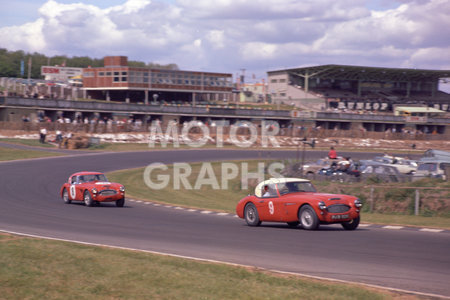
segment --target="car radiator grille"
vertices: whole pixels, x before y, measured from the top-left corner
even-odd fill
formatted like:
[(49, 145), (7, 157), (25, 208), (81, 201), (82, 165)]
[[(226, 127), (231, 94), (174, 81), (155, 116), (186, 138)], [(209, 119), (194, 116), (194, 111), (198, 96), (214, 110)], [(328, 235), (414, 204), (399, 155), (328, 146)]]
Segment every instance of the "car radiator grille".
[(343, 204), (336, 204), (327, 207), (327, 211), (330, 213), (344, 213), (350, 210), (350, 206)]
[(109, 196), (116, 195), (117, 193), (117, 191), (110, 189), (106, 189), (108, 190), (103, 190), (99, 192), (101, 194), (99, 195), (105, 196)]

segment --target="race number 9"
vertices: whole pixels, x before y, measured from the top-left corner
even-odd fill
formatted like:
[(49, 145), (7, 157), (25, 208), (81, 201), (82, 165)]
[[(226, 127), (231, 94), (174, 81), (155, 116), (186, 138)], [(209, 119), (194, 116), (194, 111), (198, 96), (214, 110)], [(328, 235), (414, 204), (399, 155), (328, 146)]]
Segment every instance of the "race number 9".
[(76, 192), (75, 185), (72, 184), (70, 187), (70, 195), (72, 199), (75, 199), (76, 195)]
[(269, 201), (268, 204), (269, 210), (269, 212), (272, 216), (274, 213), (274, 205), (272, 201)]

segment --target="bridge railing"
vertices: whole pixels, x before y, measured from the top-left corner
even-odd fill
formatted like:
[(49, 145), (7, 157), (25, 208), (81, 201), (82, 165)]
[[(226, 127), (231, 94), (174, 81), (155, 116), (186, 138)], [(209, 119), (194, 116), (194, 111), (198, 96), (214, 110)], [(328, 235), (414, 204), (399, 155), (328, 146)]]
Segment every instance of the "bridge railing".
[[(231, 116), (261, 118), (282, 118), (293, 119), (291, 111), (283, 110), (272, 110), (241, 108), (233, 108), (209, 106), (187, 106), (165, 105), (126, 103), (121, 103), (101, 101), (96, 101), (48, 99), (11, 97), (0, 97), (0, 105), (9, 106), (32, 107), (38, 107), (43, 109), (60, 110), (110, 112), (117, 112), (115, 111), (134, 113), (162, 113), (185, 114), (199, 115), (222, 116)], [(380, 114), (364, 114), (348, 113), (326, 112), (315, 112), (308, 118), (318, 120), (360, 121), (391, 122), (405, 122), (406, 117)], [(450, 118), (429, 118), (428, 122), (450, 124)], [(299, 119), (305, 116), (301, 115)]]

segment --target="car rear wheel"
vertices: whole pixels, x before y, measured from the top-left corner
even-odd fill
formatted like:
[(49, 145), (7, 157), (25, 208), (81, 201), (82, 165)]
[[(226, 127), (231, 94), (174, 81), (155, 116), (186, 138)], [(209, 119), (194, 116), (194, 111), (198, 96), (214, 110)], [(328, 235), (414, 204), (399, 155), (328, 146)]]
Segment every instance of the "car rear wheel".
[(341, 224), (345, 230), (355, 230), (358, 226), (360, 221), (360, 217), (359, 216), (351, 221), (345, 222)]
[(62, 198), (64, 202), (64, 203), (69, 204), (71, 203), (71, 199), (70, 201), (69, 196), (67, 189), (64, 188)]
[(125, 199), (123, 198), (120, 199), (116, 201), (116, 206), (119, 207), (123, 207), (125, 202)]
[(84, 198), (84, 202), (86, 206), (90, 207), (94, 205), (94, 201), (93, 201), (91, 196), (89, 192), (89, 191), (86, 190), (84, 193), (83, 200)]
[(252, 203), (248, 203), (245, 207), (244, 212), (244, 216), (246, 223), (250, 226), (258, 226), (262, 223), (261, 222), (259, 218), (258, 212), (254, 204)]
[(307, 205), (301, 208), (299, 212), (299, 219), (301, 226), (302, 224), (303, 229), (310, 230), (316, 230), (319, 226), (319, 221), (317, 216), (314, 210), (311, 206)]

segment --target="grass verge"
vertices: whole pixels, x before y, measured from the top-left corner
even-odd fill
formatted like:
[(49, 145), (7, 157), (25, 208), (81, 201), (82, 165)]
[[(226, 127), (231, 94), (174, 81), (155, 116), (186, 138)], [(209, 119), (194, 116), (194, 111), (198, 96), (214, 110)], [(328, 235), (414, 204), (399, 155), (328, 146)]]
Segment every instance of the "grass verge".
[(43, 144), (38, 141), (40, 140), (34, 139), (28, 139), (10, 138), (2, 138), (0, 141), (3, 142), (15, 144), (30, 146), (37, 147), (50, 148), (54, 148), (56, 147), (52, 144), (46, 143)]
[[(153, 146), (149, 146), (149, 143), (113, 143), (105, 142), (98, 145), (91, 145), (87, 150), (115, 151), (141, 151), (164, 150), (168, 150), (168, 151), (180, 149), (187, 150), (189, 149), (194, 150), (199, 149), (184, 144), (180, 144), (177, 148), (173, 144), (169, 144), (165, 147), (158, 143)], [(200, 149), (216, 149), (216, 144), (207, 144)], [(230, 145), (225, 145), (222, 149), (238, 149), (240, 148)]]
[(60, 156), (64, 154), (52, 152), (39, 151), (29, 150), (14, 149), (10, 148), (0, 147), (0, 161), (5, 161), (23, 159), (38, 158), (45, 157)]
[[(157, 143), (153, 146), (149, 146), (148, 142), (143, 143), (131, 142), (126, 142), (122, 143), (116, 142), (102, 142), (97, 145), (92, 145), (87, 148), (82, 148), (77, 150), (102, 151), (122, 152), (129, 151), (141, 151), (164, 150), (170, 150), (185, 149), (196, 150), (197, 148), (182, 144), (176, 147), (171, 143), (167, 143), (166, 147), (164, 147), (159, 143)], [(48, 143), (42, 144), (36, 139), (3, 138), (1, 138), (0, 141), (15, 144), (48, 148), (54, 148), (55, 146)], [(363, 147), (340, 147), (339, 152), (372, 152), (377, 151), (381, 153), (386, 151), (388, 149), (378, 149)], [(251, 148), (251, 150), (259, 150), (274, 151), (281, 150), (302, 151), (302, 149), (298, 150), (296, 146), (289, 146), (273, 147), (270, 143), (268, 147), (256, 146)], [(243, 148), (230, 144), (223, 145), (223, 147), (218, 148), (216, 144), (211, 144), (209, 143), (201, 147), (201, 149), (233, 149), (242, 150)], [(401, 155), (423, 154), (423, 150), (413, 150), (391, 149), (389, 153)], [(307, 152), (312, 151), (328, 151), (330, 147), (326, 146), (317, 145), (314, 149), (308, 147), (304, 150)]]
[[(128, 196), (145, 200), (184, 206), (187, 207), (216, 210), (228, 212), (234, 212), (235, 206), (238, 201), (246, 195), (253, 192), (253, 188), (242, 189), (240, 180), (231, 180), (226, 183), (221, 181), (221, 163), (215, 162), (210, 164), (214, 170), (215, 178), (219, 185), (219, 190), (210, 185), (204, 185), (196, 189), (196, 181), (201, 175), (201, 170), (204, 163), (195, 163), (189, 164), (191, 169), (190, 176), (184, 180), (176, 181), (177, 176), (173, 176), (176, 171), (170, 164), (167, 171), (161, 172), (154, 171), (149, 178), (154, 183), (158, 183), (162, 181), (161, 175), (170, 177), (166, 187), (161, 189), (149, 188), (144, 181), (144, 168), (130, 169), (108, 173), (108, 179), (115, 182), (119, 182), (125, 186)], [(249, 171), (256, 172), (256, 162), (251, 162), (247, 164)], [(241, 167), (245, 168), (247, 162), (232, 162), (238, 164), (242, 163)], [(179, 169), (180, 174), (186, 171)], [(181, 187), (177, 189), (177, 184)]]
[[(98, 145), (93, 145), (86, 149), (88, 150), (109, 151), (141, 151), (164, 150), (170, 150), (185, 149), (196, 150), (200, 148), (191, 147), (185, 144), (181, 144), (177, 147), (170, 143), (169, 142), (165, 148), (158, 143), (150, 147), (148, 143), (131, 143), (133, 142), (121, 143), (103, 142)], [(302, 149), (298, 150), (296, 146), (288, 146), (274, 147), (270, 144), (269, 147), (256, 146), (249, 149), (251, 150), (272, 151), (286, 150), (299, 151), (299, 157)], [(378, 149), (359, 147), (360, 148), (350, 147), (343, 147), (338, 150), (341, 152), (377, 152), (382, 153), (387, 149)], [(214, 144), (206, 144), (199, 149), (223, 149), (250, 150), (247, 148), (243, 148), (230, 144), (222, 145), (224, 146), (219, 148)], [(396, 149), (394, 150), (389, 150), (390, 153), (400, 155), (409, 154), (423, 154), (423, 151), (419, 150), (415, 151)], [(310, 148), (305, 149), (306, 152), (315, 151), (329, 151), (329, 146), (316, 146), (314, 149)]]
[(430, 217), (410, 215), (388, 214), (374, 213), (362, 212), (362, 222), (369, 223), (385, 225), (397, 225), (419, 227), (440, 228), (450, 230), (450, 218), (440, 217)]
[[(405, 295), (348, 284), (327, 283), (315, 280), (283, 275), (214, 263), (209, 263), (140, 252), (41, 239), (23, 237), (0, 233), (0, 298), (7, 299), (218, 299), (404, 299)], [(413, 296), (408, 295), (408, 299), (419, 299)]]
[[(208, 172), (202, 163), (195, 163), (189, 164), (191, 169), (190, 176), (186, 177), (186, 181), (181, 180), (175, 181), (175, 171), (172, 165), (166, 170), (157, 170), (151, 173), (150, 179), (152, 183), (159, 184), (167, 177), (169, 180), (164, 188), (155, 190), (155, 184), (151, 190), (144, 181), (144, 168), (132, 169), (113, 172), (108, 174), (109, 180), (121, 183), (125, 185), (128, 197), (138, 199), (188, 207), (234, 213), (237, 202), (246, 195), (254, 193), (252, 184), (246, 189), (242, 189), (240, 177), (226, 182), (222, 181), (224, 169), (222, 163), (211, 163), (212, 174)], [(450, 229), (450, 218), (443, 216), (418, 216), (395, 213), (371, 213), (367, 211), (368, 205), (367, 202), (362, 214), (362, 222), (391, 225), (396, 224), (408, 226), (420, 226)], [(355, 185), (352, 189), (347, 188), (343, 190), (339, 187), (339, 183), (317, 182), (316, 186), (319, 191), (330, 193), (346, 193), (355, 195), (364, 200), (358, 193), (367, 192), (363, 184)], [(258, 171), (257, 161), (238, 161), (234, 162), (239, 166), (240, 175), (244, 169), (254, 173)], [(197, 189), (195, 185), (198, 178), (202, 178), (202, 175), (217, 181), (219, 189), (215, 189), (212, 185), (203, 185)], [(264, 166), (268, 167), (271, 161), (264, 161)], [(385, 202), (391, 205), (398, 205), (398, 203)], [(180, 170), (181, 174), (187, 170)], [(391, 189), (396, 187), (388, 187)]]

